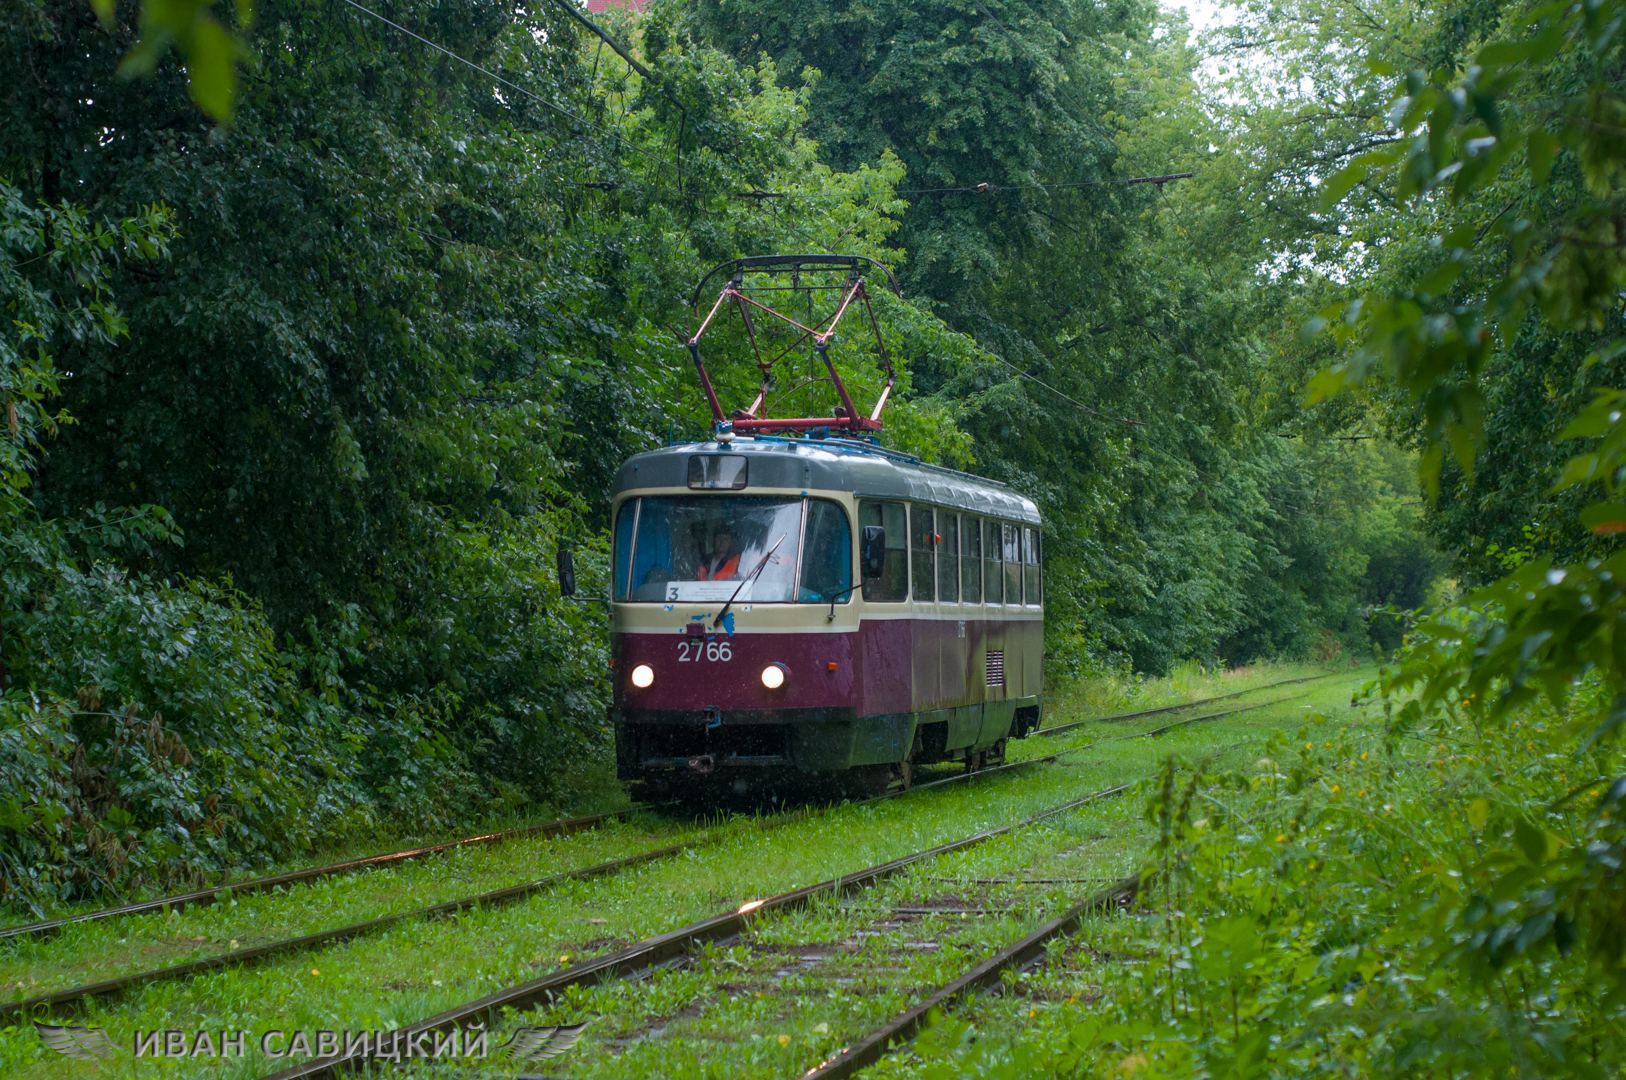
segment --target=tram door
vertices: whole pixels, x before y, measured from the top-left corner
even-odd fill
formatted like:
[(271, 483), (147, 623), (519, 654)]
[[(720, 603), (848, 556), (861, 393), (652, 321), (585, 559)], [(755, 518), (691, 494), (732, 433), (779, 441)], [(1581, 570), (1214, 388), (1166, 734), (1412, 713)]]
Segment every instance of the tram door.
[(968, 693), (971, 676), (970, 632), (961, 601), (959, 565), (960, 533), (960, 516), (956, 511), (935, 509), (935, 531), (933, 535), (936, 566), (936, 594), (940, 665), (941, 692), (946, 704), (965, 710), (979, 700)]
[[(939, 516), (947, 518), (929, 505), (911, 504), (909, 510), (912, 678), (915, 711), (932, 714), (962, 704), (952, 678), (957, 643), (953, 625), (943, 621), (938, 595)], [(954, 743), (952, 717), (949, 745)]]
[(984, 520), (982, 524), (983, 548), (984, 628), (982, 658), (983, 692), (985, 724), (989, 729), (1003, 726), (1007, 709), (1003, 707), (1007, 697), (1007, 656), (1011, 642), (1007, 633), (1008, 624), (1002, 607), (1010, 597), (1002, 556), (1008, 527), (994, 520)]

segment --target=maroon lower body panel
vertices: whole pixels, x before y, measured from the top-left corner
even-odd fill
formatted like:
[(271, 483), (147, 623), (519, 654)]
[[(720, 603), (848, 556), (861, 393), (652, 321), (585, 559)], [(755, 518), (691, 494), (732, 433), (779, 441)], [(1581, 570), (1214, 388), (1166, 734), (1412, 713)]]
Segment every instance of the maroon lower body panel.
[[(1042, 623), (989, 619), (865, 619), (857, 632), (752, 633), (747, 629), (704, 636), (673, 632), (612, 634), (618, 771), (625, 780), (676, 770), (704, 775), (731, 770), (789, 768), (805, 773), (897, 764), (915, 752), (919, 761), (961, 756), (1004, 739), (1015, 721), (1018, 735), (1035, 726), (1042, 659)], [(641, 665), (651, 669), (650, 686), (635, 687), (630, 676)], [(1016, 707), (1026, 705), (1035, 716), (1016, 720)]]

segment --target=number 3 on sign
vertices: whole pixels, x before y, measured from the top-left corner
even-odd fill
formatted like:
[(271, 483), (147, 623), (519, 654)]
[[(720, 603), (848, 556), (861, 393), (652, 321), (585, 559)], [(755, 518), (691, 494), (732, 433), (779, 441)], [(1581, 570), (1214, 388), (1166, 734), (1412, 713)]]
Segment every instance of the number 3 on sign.
[(713, 662), (726, 662), (732, 659), (731, 646), (728, 641), (679, 641), (679, 662), (698, 662), (703, 660)]

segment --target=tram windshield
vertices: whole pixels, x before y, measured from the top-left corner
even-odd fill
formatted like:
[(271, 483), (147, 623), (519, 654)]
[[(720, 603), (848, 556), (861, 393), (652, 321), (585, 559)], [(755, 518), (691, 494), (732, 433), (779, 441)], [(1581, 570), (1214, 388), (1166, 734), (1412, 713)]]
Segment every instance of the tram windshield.
[(626, 501), (618, 513), (615, 534), (615, 599), (637, 602), (725, 602), (734, 597), (738, 603), (827, 602), (851, 584), (852, 558), (851, 533), (845, 512), (832, 501), (817, 499), (704, 495), (645, 497)]

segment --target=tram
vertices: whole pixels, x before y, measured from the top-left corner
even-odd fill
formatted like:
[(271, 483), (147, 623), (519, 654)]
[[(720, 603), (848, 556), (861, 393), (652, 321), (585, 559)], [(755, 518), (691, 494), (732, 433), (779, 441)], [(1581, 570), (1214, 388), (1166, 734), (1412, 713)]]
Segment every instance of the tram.
[[(1040, 514), (1034, 502), (1000, 484), (878, 446), (881, 413), (896, 378), (870, 311), (882, 386), (870, 415), (859, 413), (829, 352), (844, 313), (869, 304), (865, 276), (891, 275), (868, 260), (849, 256), (764, 256), (719, 266), (728, 283), (703, 319), (696, 288), (696, 332), (687, 343), (714, 418), (713, 437), (636, 455), (621, 467), (612, 492), (611, 658), (617, 775), (647, 795), (770, 794), (822, 787), (872, 795), (911, 782), (915, 766), (955, 761), (970, 771), (1003, 759), (1006, 742), (1037, 729), (1042, 719), (1043, 627)], [(720, 312), (738, 310), (762, 370), (761, 389), (751, 407), (724, 415), (698, 346)], [(803, 344), (834, 405), (827, 416), (772, 417), (768, 405), (778, 384), (773, 360), (763, 360), (773, 317), (791, 325), (791, 349)], [(787, 318), (784, 299), (822, 288), (835, 295), (824, 320)], [(844, 275), (837, 286), (815, 284), (830, 273)]]
[(613, 497), (614, 547), (611, 644), (618, 776), (653, 793), (670, 793), (679, 785), (715, 785), (743, 795), (829, 782), (867, 794), (910, 783), (914, 765), (957, 760), (972, 769), (1002, 758), (1006, 740), (1035, 730), (1041, 720), (1043, 641), (1039, 514), (1033, 502), (993, 483), (848, 439), (741, 438), (671, 447), (634, 457), (620, 470)]

